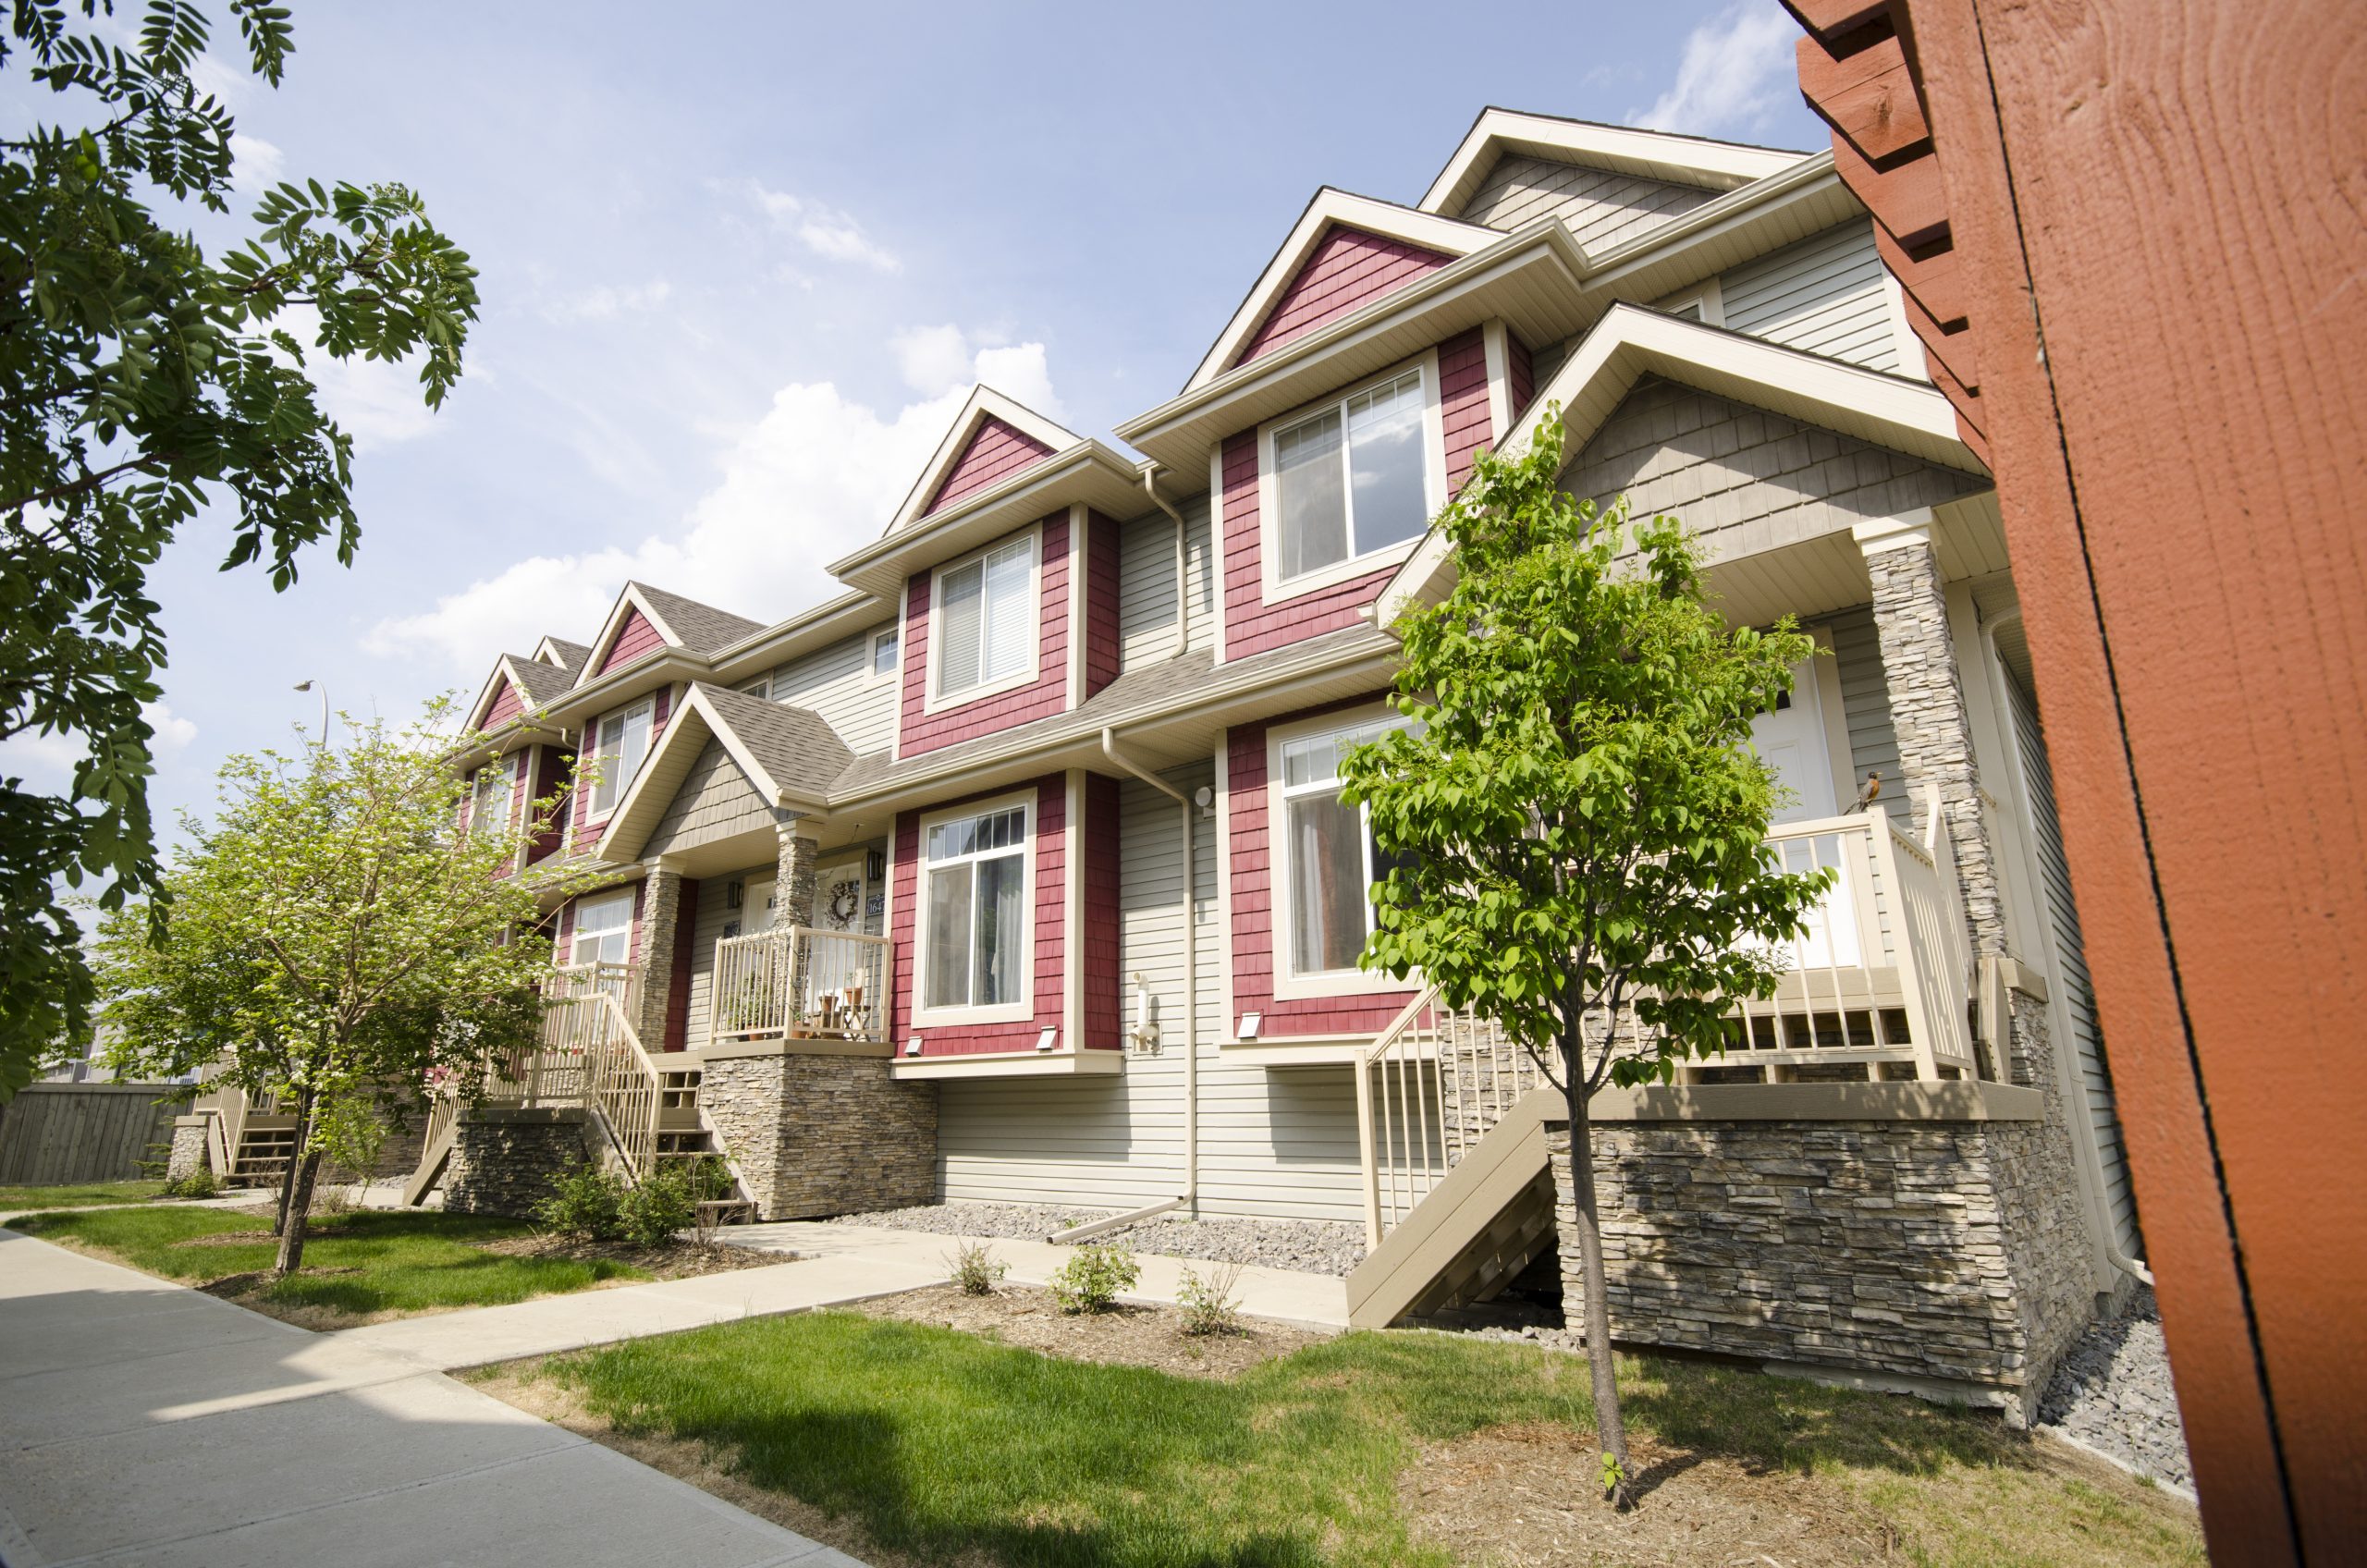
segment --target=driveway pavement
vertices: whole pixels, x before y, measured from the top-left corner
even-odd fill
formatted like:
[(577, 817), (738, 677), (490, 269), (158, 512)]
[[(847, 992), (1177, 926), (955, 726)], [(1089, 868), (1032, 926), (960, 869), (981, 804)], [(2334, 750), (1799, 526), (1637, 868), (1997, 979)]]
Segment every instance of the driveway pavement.
[[(217, 1568), (369, 1568), (442, 1564), (643, 1568), (658, 1562), (731, 1567), (861, 1568), (851, 1559), (397, 1355), (346, 1336), (311, 1333), (137, 1272), (0, 1230), (0, 1562), (11, 1568), (100, 1563)], [(457, 1323), (484, 1312), (416, 1321)]]

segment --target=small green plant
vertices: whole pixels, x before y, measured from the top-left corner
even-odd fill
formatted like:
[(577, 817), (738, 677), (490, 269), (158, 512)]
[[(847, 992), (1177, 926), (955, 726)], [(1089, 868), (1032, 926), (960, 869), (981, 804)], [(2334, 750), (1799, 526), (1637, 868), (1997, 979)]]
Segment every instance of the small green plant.
[(1601, 1470), (1600, 1478), (1606, 1501), (1617, 1501), (1625, 1477), (1625, 1467), (1615, 1454), (1607, 1451), (1601, 1453)]
[(1236, 1262), (1224, 1262), (1214, 1268), (1205, 1279), (1193, 1269), (1184, 1269), (1178, 1297), (1184, 1334), (1196, 1337), (1220, 1337), (1244, 1333), (1236, 1293), (1243, 1266)]
[(200, 1199), (215, 1197), (219, 1193), (221, 1182), (210, 1167), (201, 1163), (180, 1178), (166, 1184), (162, 1196)]
[(1119, 1293), (1134, 1286), (1140, 1274), (1134, 1252), (1121, 1243), (1087, 1243), (1077, 1246), (1075, 1256), (1053, 1276), (1049, 1285), (1062, 1313), (1073, 1315), (1100, 1313), (1110, 1309)]
[(698, 1198), (694, 1173), (668, 1166), (661, 1168), (622, 1193), (618, 1211), (622, 1238), (635, 1246), (656, 1247), (670, 1243), (677, 1232), (693, 1226), (697, 1218)]
[(965, 1243), (945, 1256), (954, 1281), (965, 1294), (979, 1296), (990, 1294), (1008, 1270), (1007, 1265), (993, 1258), (990, 1247), (983, 1243)]
[(589, 1162), (580, 1163), (558, 1180), (550, 1196), (534, 1207), (533, 1219), (549, 1229), (579, 1241), (607, 1242), (620, 1239), (625, 1231), (622, 1213), (625, 1187), (620, 1178)]

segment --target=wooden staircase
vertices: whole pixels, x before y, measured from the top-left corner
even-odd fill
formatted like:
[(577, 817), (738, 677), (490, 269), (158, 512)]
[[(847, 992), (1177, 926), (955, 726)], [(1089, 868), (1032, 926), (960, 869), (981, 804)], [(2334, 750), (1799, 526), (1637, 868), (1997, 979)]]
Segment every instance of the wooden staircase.
[(1556, 1244), (1555, 1201), (1546, 1143), (1545, 1126), (1563, 1118), (1563, 1100), (1530, 1057), (1487, 1017), (1441, 1006), (1434, 989), (1415, 999), (1375, 1040), (1358, 1067), (1357, 1109), (1366, 1192), (1367, 1256), (1346, 1281), (1351, 1324), (1380, 1328), (1410, 1317), (1428, 1317), (1490, 1302)]

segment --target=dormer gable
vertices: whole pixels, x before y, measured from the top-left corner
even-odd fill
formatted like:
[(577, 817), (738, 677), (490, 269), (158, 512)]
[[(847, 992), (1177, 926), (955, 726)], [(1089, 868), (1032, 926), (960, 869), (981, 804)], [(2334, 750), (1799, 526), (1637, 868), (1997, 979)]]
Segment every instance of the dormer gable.
[(1808, 153), (1490, 107), (1483, 110), (1417, 206), (1421, 212), (1456, 217), (1507, 232), (1544, 215), (1560, 216), (1587, 251), (1596, 254), (1633, 234), (1722, 194), (1799, 164)]
[(582, 663), (573, 684), (583, 685), (663, 648), (676, 648), (708, 655), (764, 631), (761, 623), (635, 582), (628, 582)]
[(588, 646), (546, 634), (537, 644), (532, 655), (534, 662), (548, 665), (561, 671), (571, 680), (580, 674), (589, 657), (590, 650)]
[(1186, 385), (1187, 392), (1488, 245), (1501, 237), (1482, 227), (1326, 187), (1315, 195)]
[(562, 696), (570, 683), (567, 673), (545, 661), (514, 654), (501, 655), (470, 710), (467, 729), (488, 734), (541, 710)]
[(983, 384), (974, 389), (890, 522), (890, 534), (953, 507), (1081, 444), (1085, 438)]

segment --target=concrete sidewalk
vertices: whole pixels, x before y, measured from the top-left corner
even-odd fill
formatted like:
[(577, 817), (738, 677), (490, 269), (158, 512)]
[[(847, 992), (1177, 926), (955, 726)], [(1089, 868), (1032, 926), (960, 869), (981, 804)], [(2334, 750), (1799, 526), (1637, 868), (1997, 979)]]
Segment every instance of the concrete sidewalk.
[[(421, 1366), (341, 1335), (314, 1335), (180, 1287), (12, 1232), (0, 1231), (0, 1560), (13, 1568), (105, 1563), (392, 1568), (428, 1562), (642, 1568), (654, 1562), (846, 1568), (854, 1561)], [(454, 1323), (488, 1316), (468, 1313), (416, 1321)]]

